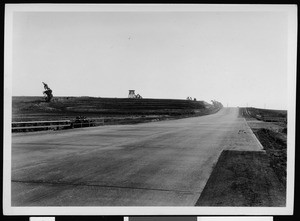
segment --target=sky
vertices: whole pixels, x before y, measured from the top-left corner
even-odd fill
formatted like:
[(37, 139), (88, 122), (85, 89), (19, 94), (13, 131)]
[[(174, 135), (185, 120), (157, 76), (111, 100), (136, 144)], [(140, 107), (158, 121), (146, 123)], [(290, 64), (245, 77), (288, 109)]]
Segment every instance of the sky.
[(46, 82), (53, 91), (53, 96), (78, 96), (111, 97), (123, 98), (128, 96), (128, 90), (132, 89), (145, 98), (164, 98), (185, 99), (189, 96), (198, 100), (218, 100), (225, 106), (249, 106), (274, 109), (287, 109), (287, 47), (288, 43), (287, 28), (287, 13), (279, 11), (246, 11), (242, 12), (186, 11), (118, 11), (102, 11), (100, 12), (14, 12), (13, 23), (12, 96), (42, 96), (43, 86), (42, 82)]

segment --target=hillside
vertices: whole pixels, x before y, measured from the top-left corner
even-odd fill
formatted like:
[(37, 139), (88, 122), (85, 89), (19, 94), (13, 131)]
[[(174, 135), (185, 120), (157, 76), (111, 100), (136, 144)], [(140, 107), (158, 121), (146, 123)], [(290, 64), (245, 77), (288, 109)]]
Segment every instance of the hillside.
[(213, 105), (207, 107), (207, 103), (202, 101), (183, 100), (175, 99), (139, 99), (117, 98), (107, 98), (85, 97), (56, 97), (49, 103), (44, 102), (43, 97), (23, 97), (20, 96), (12, 98), (12, 113), (13, 121), (28, 120), (40, 120), (51, 119), (72, 118), (81, 115), (88, 117), (120, 116), (127, 116), (138, 115), (142, 116), (157, 115), (175, 116), (192, 115), (199, 113), (204, 113), (213, 108)]

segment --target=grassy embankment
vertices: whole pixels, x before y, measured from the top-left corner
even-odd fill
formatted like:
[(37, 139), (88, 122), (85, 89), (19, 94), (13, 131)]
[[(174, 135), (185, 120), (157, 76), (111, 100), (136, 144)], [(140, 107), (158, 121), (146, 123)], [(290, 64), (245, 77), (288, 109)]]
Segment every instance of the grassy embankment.
[(12, 118), (13, 122), (28, 121), (58, 120), (65, 119), (73, 119), (77, 116), (84, 116), (91, 119), (96, 118), (104, 118), (106, 124), (136, 123), (169, 119), (174, 119), (211, 114), (217, 112), (220, 108), (206, 103), (202, 101), (180, 100), (172, 99), (139, 99), (117, 98), (106, 98), (84, 97), (55, 97), (51, 103), (45, 103), (43, 97), (13, 97), (12, 102)]

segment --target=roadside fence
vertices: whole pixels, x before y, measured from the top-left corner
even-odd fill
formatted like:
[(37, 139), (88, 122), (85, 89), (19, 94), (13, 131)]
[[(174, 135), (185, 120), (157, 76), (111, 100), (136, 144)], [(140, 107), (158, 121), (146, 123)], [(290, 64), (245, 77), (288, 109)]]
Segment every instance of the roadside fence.
[(70, 126), (71, 122), (70, 120), (59, 120), (57, 121), (37, 121), (19, 122), (12, 122), (12, 132), (22, 132), (33, 131), (44, 130), (48, 130), (52, 129), (53, 130), (62, 129)]
[(50, 130), (55, 130), (68, 129), (85, 127), (98, 126), (104, 125), (104, 118), (100, 118), (96, 119), (86, 119), (83, 121), (62, 120), (52, 121), (38, 121), (18, 122), (12, 122), (12, 132), (29, 132), (33, 131)]

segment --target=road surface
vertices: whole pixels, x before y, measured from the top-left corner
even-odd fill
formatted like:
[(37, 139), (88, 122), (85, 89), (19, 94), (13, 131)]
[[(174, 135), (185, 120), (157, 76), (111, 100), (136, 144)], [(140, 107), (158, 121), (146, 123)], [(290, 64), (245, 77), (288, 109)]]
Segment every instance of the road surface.
[(12, 136), (12, 206), (194, 206), (198, 199), (223, 149), (259, 151), (262, 147), (243, 118), (238, 117), (238, 108), (224, 108), (215, 114), (199, 117), (139, 124), (133, 125), (118, 125), (84, 128), (60, 131), (14, 134)]

